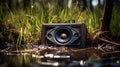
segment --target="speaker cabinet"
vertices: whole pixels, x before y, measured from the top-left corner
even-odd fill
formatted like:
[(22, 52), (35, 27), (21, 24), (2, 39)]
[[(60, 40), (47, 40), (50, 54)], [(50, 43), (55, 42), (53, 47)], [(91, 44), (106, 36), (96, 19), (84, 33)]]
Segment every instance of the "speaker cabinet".
[(42, 26), (41, 39), (41, 43), (47, 45), (54, 45), (58, 46), (61, 45), (70, 46), (74, 46), (78, 45), (79, 47), (84, 48), (85, 47), (86, 37), (86, 28), (85, 24), (79, 24), (75, 23), (69, 24), (64, 23), (62, 24), (63, 23), (60, 23), (56, 24), (43, 24)]

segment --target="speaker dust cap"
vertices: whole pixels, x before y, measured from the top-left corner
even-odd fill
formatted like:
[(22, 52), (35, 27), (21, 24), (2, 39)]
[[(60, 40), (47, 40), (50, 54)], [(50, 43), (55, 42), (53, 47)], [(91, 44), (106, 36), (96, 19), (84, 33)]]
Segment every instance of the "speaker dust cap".
[(79, 31), (78, 31), (70, 26), (59, 26), (55, 27), (55, 28), (48, 31), (47, 32), (47, 36), (46, 34), (47, 39), (56, 44), (57, 45), (69, 45), (79, 38), (80, 36)]

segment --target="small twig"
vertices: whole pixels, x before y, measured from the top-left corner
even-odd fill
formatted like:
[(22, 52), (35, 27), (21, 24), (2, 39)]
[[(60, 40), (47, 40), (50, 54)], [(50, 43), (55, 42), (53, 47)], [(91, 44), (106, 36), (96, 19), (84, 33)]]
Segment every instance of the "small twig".
[(101, 44), (103, 45), (99, 45), (97, 48), (102, 51), (105, 52), (106, 52), (103, 48), (103, 46), (106, 44)]
[(6, 52), (15, 53), (25, 53), (36, 52), (33, 50), (15, 50), (13, 51), (0, 51), (1, 52), (8, 53)]
[(118, 46), (120, 46), (120, 44), (112, 41), (110, 41), (104, 38), (99, 38), (101, 41), (112, 44)]
[(114, 51), (110, 52), (102, 53), (102, 56), (114, 55), (116, 55), (114, 54), (120, 55), (120, 51)]

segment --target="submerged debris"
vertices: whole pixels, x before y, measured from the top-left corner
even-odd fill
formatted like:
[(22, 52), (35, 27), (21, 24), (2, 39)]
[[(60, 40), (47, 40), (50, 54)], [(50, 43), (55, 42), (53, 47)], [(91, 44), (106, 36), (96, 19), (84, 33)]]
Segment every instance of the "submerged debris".
[[(1, 55), (0, 56), (1, 58), (5, 58), (5, 60), (1, 60), (4, 62), (11, 63), (15, 65), (12, 66), (16, 67), (19, 63), (21, 61), (20, 59), (24, 60), (26, 62), (21, 62), (24, 64), (27, 62), (28, 67), (30, 67), (32, 63), (33, 64), (32, 66), (36, 65), (45, 67), (51, 66), (49, 67), (96, 67), (96, 64), (99, 67), (101, 67), (101, 65), (107, 65), (102, 63), (103, 62), (105, 63), (110, 62), (114, 62), (114, 65), (110, 64), (107, 64), (113, 66), (117, 65), (120, 66), (119, 64), (120, 60), (119, 55), (120, 57), (120, 51), (114, 46), (108, 45), (108, 44), (106, 45), (104, 44), (97, 47), (91, 47), (82, 49), (74, 48), (70, 48), (62, 46), (60, 47), (51, 46), (41, 45), (37, 45), (29, 44), (27, 45), (22, 45), (16, 48), (15, 46), (9, 46), (9, 48), (2, 50), (0, 52)], [(6, 58), (7, 58), (9, 59), (6, 60)], [(33, 60), (34, 58), (34, 62)], [(17, 63), (15, 64), (13, 63)], [(10, 61), (7, 61), (8, 60)]]
[(114, 46), (108, 45), (104, 45), (104, 44), (97, 47), (91, 47), (82, 49), (74, 48), (70, 48), (62, 46), (62, 47), (49, 46), (41, 45), (34, 45), (30, 44), (32, 45), (23, 45), (16, 48), (15, 46), (11, 46), (8, 48), (0, 51), (1, 52), (7, 52), (18, 53), (22, 53), (20, 52), (25, 53), (30, 53), (34, 54), (32, 55), (33, 57), (42, 58), (46, 58), (50, 59), (48, 58), (52, 59), (50, 58), (55, 59), (57, 59), (62, 58), (60, 59), (64, 58), (68, 58), (72, 60), (81, 60), (79, 59), (86, 60), (93, 58), (91, 57), (98, 59), (98, 58), (102, 58), (107, 56), (109, 55), (120, 54), (120, 51)]

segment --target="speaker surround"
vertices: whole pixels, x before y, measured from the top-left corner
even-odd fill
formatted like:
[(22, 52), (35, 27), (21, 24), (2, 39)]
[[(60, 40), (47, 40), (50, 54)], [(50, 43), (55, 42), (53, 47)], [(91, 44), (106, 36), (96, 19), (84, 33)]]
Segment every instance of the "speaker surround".
[(54, 45), (59, 46), (60, 45), (71, 46), (78, 45), (82, 48), (85, 47), (86, 37), (86, 28), (85, 24), (79, 24), (75, 23), (69, 24), (63, 23), (65, 24), (59, 23), (57, 24), (44, 24), (42, 25), (41, 40), (42, 44), (49, 45)]

